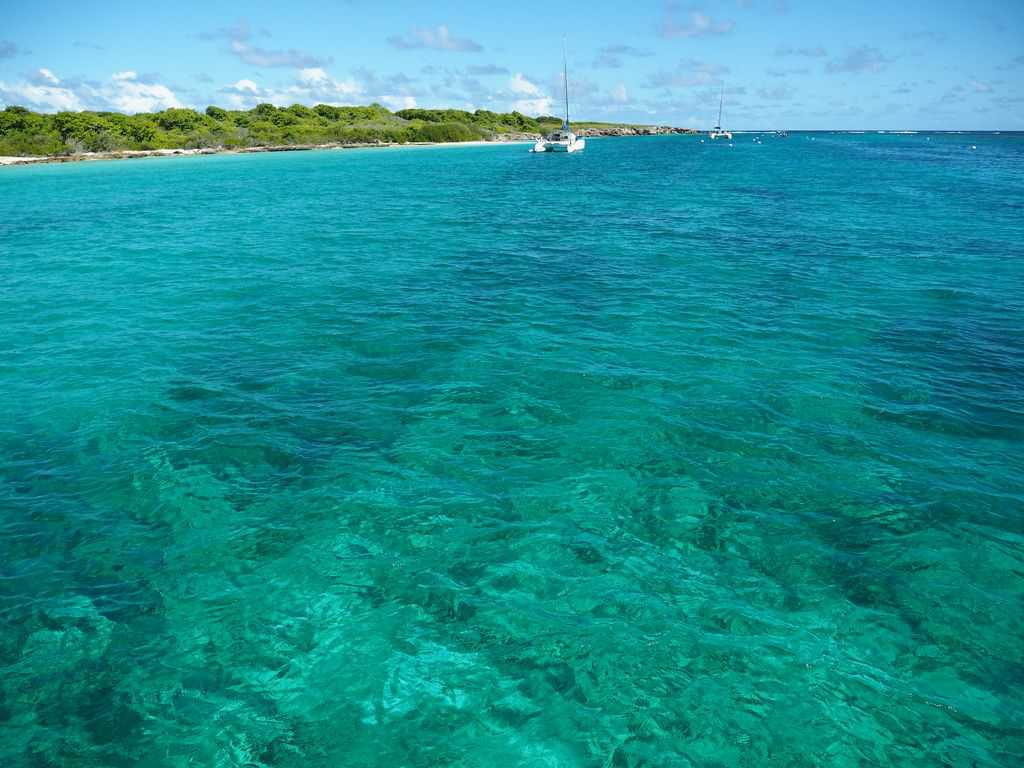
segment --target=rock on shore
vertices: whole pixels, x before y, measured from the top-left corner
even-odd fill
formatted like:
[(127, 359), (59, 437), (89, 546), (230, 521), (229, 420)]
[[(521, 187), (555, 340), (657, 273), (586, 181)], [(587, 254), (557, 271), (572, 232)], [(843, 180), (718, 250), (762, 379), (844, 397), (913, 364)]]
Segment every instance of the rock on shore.
[(577, 130), (578, 135), (585, 137), (618, 136), (645, 136), (679, 134), (693, 135), (699, 133), (694, 129), (673, 127), (669, 126), (628, 126), (590, 127), (582, 127)]

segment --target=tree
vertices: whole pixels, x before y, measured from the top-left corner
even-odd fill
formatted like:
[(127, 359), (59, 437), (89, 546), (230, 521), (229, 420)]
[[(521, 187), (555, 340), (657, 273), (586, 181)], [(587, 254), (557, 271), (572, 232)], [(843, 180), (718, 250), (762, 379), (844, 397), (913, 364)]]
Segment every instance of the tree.
[(203, 123), (203, 117), (193, 110), (184, 108), (170, 108), (156, 114), (156, 120), (159, 125), (166, 130), (173, 130), (188, 131)]
[(341, 110), (337, 107), (324, 104), (319, 104), (314, 107), (313, 111), (319, 116), (328, 120), (335, 121), (339, 119)]
[(157, 128), (147, 121), (141, 120), (134, 120), (126, 126), (126, 134), (134, 141), (139, 144), (150, 144), (157, 138)]
[(32, 119), (32, 113), (24, 107), (16, 106), (9, 106), (0, 113), (0, 136), (10, 131), (21, 131), (26, 129), (29, 125)]

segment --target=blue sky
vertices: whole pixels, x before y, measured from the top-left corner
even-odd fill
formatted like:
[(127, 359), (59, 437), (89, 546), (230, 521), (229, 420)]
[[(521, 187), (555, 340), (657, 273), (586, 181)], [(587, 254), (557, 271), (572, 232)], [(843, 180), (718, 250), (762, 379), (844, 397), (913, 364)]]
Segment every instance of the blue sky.
[(924, 0), (841, 2), (801, 0), (720, 0), (510, 4), (471, 2), (428, 3), (294, 0), (290, 3), (180, 0), (167, 8), (113, 1), (12, 3), (6, 8), (0, 14), (0, 105), (19, 104), (45, 111), (91, 108), (136, 112), (180, 105), (249, 107), (259, 102), (352, 104), (378, 101), (395, 110), (406, 106), (514, 109), (530, 114), (560, 112), (561, 37), (567, 35), (573, 117), (705, 127), (715, 123), (720, 82), (726, 87), (726, 128), (1024, 129), (1024, 0)]

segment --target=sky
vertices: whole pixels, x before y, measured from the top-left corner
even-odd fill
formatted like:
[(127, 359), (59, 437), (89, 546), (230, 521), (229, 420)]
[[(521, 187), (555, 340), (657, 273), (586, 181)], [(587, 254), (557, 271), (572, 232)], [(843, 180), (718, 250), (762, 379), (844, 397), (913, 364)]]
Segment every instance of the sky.
[(1024, 130), (1024, 0), (905, 0), (901, 2), (806, 0), (726, 0), (539, 3), (319, 1), (183, 0), (157, 6), (106, 0), (102, 3), (0, 0), (0, 106), (15, 104), (46, 112), (86, 109), (140, 112), (175, 106), (249, 108), (257, 104), (383, 104), (392, 109), (412, 107), (511, 110), (533, 115), (562, 112), (561, 49), (564, 34), (569, 66), (571, 114), (574, 119), (650, 123), (707, 129), (716, 122), (720, 89), (725, 89), (724, 127), (736, 129), (849, 129)]

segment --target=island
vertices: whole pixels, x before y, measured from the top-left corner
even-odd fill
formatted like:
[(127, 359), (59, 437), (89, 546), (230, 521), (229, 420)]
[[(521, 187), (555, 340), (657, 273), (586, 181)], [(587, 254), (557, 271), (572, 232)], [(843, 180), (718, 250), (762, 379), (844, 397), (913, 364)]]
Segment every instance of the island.
[[(212, 105), (202, 112), (186, 108), (172, 108), (153, 113), (81, 112), (36, 113), (20, 106), (8, 106), (0, 112), (0, 164), (13, 164), (232, 152), (294, 151), (307, 149), (369, 147), (449, 143), (533, 141), (561, 125), (561, 118), (548, 115), (530, 117), (517, 112), (499, 113), (486, 110), (426, 109), (405, 109), (394, 112), (377, 103), (366, 106), (301, 105), (279, 107), (265, 102), (249, 110), (228, 110)], [(662, 126), (583, 122), (573, 124), (580, 136), (630, 136), (696, 133), (691, 129)]]

